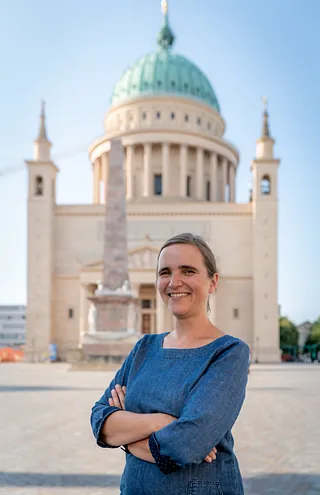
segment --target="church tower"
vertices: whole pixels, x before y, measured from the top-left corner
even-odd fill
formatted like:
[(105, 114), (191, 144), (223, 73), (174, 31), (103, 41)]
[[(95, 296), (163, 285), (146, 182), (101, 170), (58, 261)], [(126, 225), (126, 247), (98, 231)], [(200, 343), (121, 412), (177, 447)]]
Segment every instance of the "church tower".
[(36, 361), (43, 360), (48, 354), (51, 341), (52, 315), (52, 284), (53, 262), (53, 234), (56, 182), (56, 176), (58, 169), (52, 161), (50, 153), (51, 144), (47, 137), (44, 101), (41, 109), (39, 135), (34, 142), (34, 158), (25, 162), (28, 168), (28, 264), (27, 283), (28, 287), (27, 312), (27, 323), (25, 357), (26, 361)]
[(275, 141), (271, 137), (269, 127), (269, 118), (266, 99), (261, 136), (256, 143), (256, 157), (252, 162), (253, 187), (252, 194), (253, 250), (253, 283), (254, 303), (253, 324), (254, 330), (253, 353), (252, 358), (253, 362), (275, 363), (280, 361), (278, 309), (278, 299), (277, 282), (278, 278), (277, 255), (278, 203), (277, 181), (279, 160), (275, 158), (273, 150)]

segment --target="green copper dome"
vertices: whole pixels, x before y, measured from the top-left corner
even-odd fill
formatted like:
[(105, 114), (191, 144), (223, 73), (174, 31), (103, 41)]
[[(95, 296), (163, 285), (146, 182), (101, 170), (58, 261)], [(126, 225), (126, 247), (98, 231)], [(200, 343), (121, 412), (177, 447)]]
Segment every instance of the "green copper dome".
[(168, 95), (179, 96), (199, 101), (211, 107), (220, 113), (220, 107), (214, 91), (208, 79), (196, 65), (185, 57), (175, 53), (171, 50), (174, 40), (174, 36), (169, 26), (167, 13), (165, 13), (164, 20), (164, 24), (158, 36), (158, 43), (160, 47), (156, 52), (150, 53), (138, 60), (134, 65), (127, 69), (120, 80), (116, 85), (113, 92), (111, 100), (112, 106), (114, 106), (145, 95)]

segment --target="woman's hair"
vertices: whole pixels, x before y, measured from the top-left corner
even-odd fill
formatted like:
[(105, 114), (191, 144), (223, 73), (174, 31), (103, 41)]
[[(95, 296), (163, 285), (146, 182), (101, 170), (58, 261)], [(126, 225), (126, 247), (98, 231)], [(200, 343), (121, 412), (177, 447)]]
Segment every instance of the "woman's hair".
[[(160, 250), (157, 260), (157, 268), (158, 266), (159, 258), (162, 251), (167, 247), (171, 245), (180, 244), (185, 244), (192, 245), (196, 246), (199, 250), (201, 254), (208, 273), (208, 278), (212, 279), (215, 273), (218, 273), (216, 261), (215, 257), (209, 246), (201, 236), (190, 233), (183, 233), (175, 236), (166, 241)], [(207, 311), (210, 312), (209, 300), (208, 299), (207, 307)]]

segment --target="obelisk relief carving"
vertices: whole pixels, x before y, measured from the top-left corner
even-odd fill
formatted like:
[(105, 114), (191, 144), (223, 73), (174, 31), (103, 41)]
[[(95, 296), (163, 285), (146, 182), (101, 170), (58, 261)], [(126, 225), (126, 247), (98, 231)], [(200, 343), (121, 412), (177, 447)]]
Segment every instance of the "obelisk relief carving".
[(125, 181), (124, 170), (124, 155), (121, 141), (112, 139), (109, 155), (109, 169), (106, 194), (107, 200), (106, 205), (104, 243), (104, 258), (103, 280), (96, 291), (94, 296), (90, 298), (93, 305), (94, 322), (89, 331), (84, 337), (83, 350), (84, 355), (91, 358), (104, 356), (108, 358), (125, 358), (139, 337), (137, 329), (138, 321), (138, 314), (135, 297), (131, 289), (129, 278), (128, 263), (127, 228)]

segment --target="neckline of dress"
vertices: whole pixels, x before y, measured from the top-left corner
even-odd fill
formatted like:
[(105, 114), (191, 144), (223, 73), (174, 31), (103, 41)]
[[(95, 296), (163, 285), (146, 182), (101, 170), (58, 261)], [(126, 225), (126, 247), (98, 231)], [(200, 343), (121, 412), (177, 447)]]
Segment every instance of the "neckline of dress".
[(162, 352), (169, 351), (169, 352), (176, 351), (180, 353), (183, 351), (196, 351), (207, 348), (227, 337), (230, 337), (230, 334), (226, 334), (222, 336), (215, 339), (207, 344), (204, 345), (199, 347), (187, 348), (164, 348), (163, 345), (165, 337), (171, 332), (167, 332), (163, 334), (162, 335), (160, 339), (160, 347), (162, 351)]

